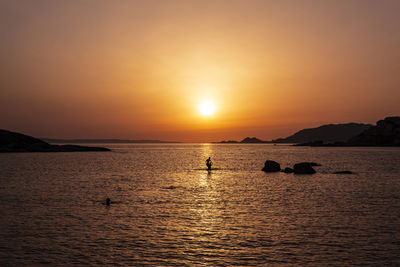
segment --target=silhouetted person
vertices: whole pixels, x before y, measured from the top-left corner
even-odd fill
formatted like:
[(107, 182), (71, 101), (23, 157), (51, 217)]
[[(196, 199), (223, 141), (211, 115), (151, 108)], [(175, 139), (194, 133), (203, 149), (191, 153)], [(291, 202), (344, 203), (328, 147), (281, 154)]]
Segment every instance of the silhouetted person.
[(210, 156), (206, 161), (206, 165), (209, 171), (211, 170), (212, 162)]
[(106, 201), (106, 205), (109, 206), (110, 206), (111, 202), (110, 198), (107, 198)]

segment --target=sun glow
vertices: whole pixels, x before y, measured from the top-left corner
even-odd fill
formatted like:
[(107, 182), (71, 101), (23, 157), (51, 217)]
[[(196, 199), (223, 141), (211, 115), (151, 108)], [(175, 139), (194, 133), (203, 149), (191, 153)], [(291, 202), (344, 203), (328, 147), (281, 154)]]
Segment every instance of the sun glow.
[(216, 109), (215, 106), (214, 102), (213, 102), (209, 100), (205, 100), (199, 104), (198, 109), (199, 113), (204, 116), (210, 116), (214, 114)]

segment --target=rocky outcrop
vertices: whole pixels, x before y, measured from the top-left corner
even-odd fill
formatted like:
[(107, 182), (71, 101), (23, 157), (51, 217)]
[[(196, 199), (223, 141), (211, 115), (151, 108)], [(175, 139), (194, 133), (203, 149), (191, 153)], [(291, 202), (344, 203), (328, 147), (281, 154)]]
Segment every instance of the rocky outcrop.
[(276, 162), (271, 160), (267, 160), (265, 163), (264, 168), (263, 167), (262, 171), (267, 172), (279, 172), (281, 170), (280, 165), (280, 164)]
[(74, 145), (52, 145), (39, 139), (26, 135), (5, 130), (0, 130), (0, 152), (6, 153), (7, 152), (73, 152), (96, 151), (110, 151), (110, 149), (101, 147), (90, 147)]
[(280, 164), (277, 162), (271, 160), (267, 160), (264, 165), (262, 171), (267, 172), (278, 172), (280, 171), (284, 173), (305, 174), (312, 174), (316, 173), (316, 172), (313, 167), (314, 166), (321, 166), (320, 164), (313, 162), (304, 162), (298, 163), (293, 166), (293, 168), (287, 167), (281, 170)]
[(388, 117), (383, 120), (377, 122), (376, 126), (373, 126), (359, 134), (350, 139), (347, 143), (347, 145), (352, 146), (400, 146), (400, 117)]
[(294, 173), (297, 174), (312, 174), (316, 173), (312, 166), (309, 162), (301, 162), (303, 163), (298, 163), (294, 165)]

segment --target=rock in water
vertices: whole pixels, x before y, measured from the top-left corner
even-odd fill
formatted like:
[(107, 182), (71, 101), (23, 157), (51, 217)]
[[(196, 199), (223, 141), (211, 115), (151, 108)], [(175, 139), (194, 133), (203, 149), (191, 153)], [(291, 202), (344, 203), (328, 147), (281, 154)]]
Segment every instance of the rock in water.
[(291, 168), (287, 167), (286, 168), (282, 170), (282, 172), (287, 173), (292, 173), (295, 171)]
[(353, 172), (347, 170), (345, 171), (339, 171), (333, 173), (335, 174), (353, 174)]
[(262, 170), (262, 171), (267, 172), (279, 172), (281, 170), (280, 165), (280, 164), (276, 162), (271, 160), (267, 160), (265, 163), (265, 165), (263, 169)]
[(294, 173), (297, 174), (312, 174), (316, 173), (316, 172), (310, 164), (309, 162), (301, 162), (303, 163), (298, 163), (294, 165)]

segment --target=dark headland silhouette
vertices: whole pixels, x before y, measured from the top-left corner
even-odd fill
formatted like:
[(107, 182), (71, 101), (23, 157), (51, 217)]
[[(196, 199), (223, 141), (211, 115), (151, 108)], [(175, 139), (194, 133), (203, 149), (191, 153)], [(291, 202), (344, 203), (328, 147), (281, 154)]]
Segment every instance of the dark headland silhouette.
[(351, 145), (360, 146), (400, 146), (400, 117), (386, 117), (385, 119), (377, 122), (376, 126), (372, 126), (361, 133), (353, 137), (348, 140), (347, 144)]
[(0, 153), (11, 152), (74, 152), (97, 151), (110, 151), (110, 149), (102, 147), (92, 147), (73, 145), (53, 145), (46, 142), (42, 140), (23, 134), (0, 129)]
[(400, 146), (400, 116), (394, 116), (392, 117), (386, 117), (385, 119), (378, 121), (376, 126), (368, 124), (357, 123), (337, 124), (332, 124), (324, 125), (314, 128), (303, 129), (288, 137), (284, 138), (280, 138), (270, 141), (264, 141), (254, 137), (247, 137), (241, 141), (221, 141), (220, 143), (274, 143), (291, 143), (297, 146)]
[(400, 146), (400, 117), (398, 116), (396, 117), (387, 117), (383, 120), (379, 120), (375, 126), (370, 127), (358, 134), (350, 138), (344, 142), (326, 143), (320, 140), (316, 140), (312, 142), (297, 144), (299, 146)]
[(272, 142), (277, 143), (301, 143), (310, 142), (318, 140), (327, 143), (340, 142), (344, 142), (371, 127), (371, 124), (353, 123), (348, 123), (344, 124), (332, 124), (324, 125), (314, 128), (309, 128), (301, 130), (290, 136), (289, 137), (272, 140)]
[(245, 137), (241, 142), (235, 141), (223, 141), (219, 143), (301, 143), (318, 141), (322, 141), (325, 143), (342, 142), (346, 141), (350, 138), (362, 132), (373, 125), (368, 124), (356, 123), (348, 123), (346, 124), (332, 124), (324, 125), (314, 128), (310, 128), (301, 130), (290, 136), (285, 138), (280, 138), (269, 141), (265, 141), (254, 137)]

